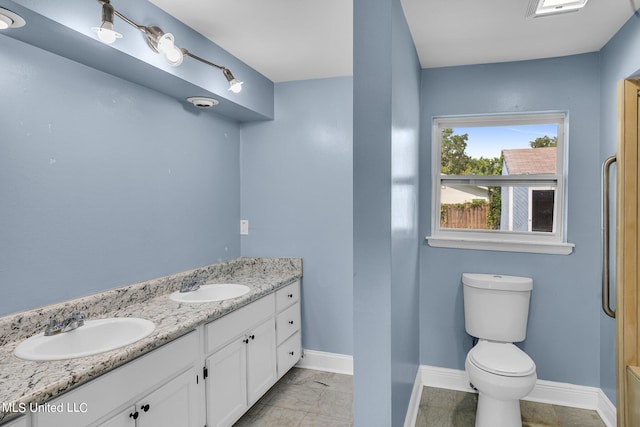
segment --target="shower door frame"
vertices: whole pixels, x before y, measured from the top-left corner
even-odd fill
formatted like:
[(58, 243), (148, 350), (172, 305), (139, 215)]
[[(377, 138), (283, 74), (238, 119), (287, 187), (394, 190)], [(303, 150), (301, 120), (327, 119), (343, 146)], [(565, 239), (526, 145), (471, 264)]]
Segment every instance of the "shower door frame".
[(628, 409), (632, 403), (628, 401), (628, 386), (627, 367), (640, 367), (640, 278), (638, 274), (638, 265), (640, 265), (640, 230), (638, 226), (640, 177), (638, 170), (640, 163), (638, 145), (640, 134), (640, 80), (628, 79), (620, 82), (618, 99), (619, 103), (618, 119), (620, 124), (617, 150), (616, 199), (616, 342), (617, 354), (616, 359), (617, 427), (627, 427)]

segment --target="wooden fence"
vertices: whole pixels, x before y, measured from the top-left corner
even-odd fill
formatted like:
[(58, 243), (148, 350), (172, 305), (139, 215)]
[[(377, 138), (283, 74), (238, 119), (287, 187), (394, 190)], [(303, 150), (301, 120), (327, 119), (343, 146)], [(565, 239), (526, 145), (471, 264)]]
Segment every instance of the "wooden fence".
[(440, 228), (473, 229), (489, 229), (488, 224), (487, 216), (489, 209), (489, 203), (475, 204), (466, 203), (468, 204), (450, 204), (442, 205), (441, 209)]

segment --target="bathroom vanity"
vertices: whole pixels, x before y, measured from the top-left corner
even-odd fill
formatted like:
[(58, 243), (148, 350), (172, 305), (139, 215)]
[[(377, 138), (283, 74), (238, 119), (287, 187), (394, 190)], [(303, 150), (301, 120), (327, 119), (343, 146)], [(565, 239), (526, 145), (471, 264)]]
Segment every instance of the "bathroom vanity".
[(205, 325), (205, 358), (207, 425), (218, 426), (230, 426), (300, 359), (301, 353), (300, 329), (299, 282), (295, 282), (258, 301), (219, 320)]
[(247, 284), (252, 290), (244, 296), (219, 302), (197, 303), (178, 303), (170, 299), (168, 294), (184, 276), (163, 285), (165, 292), (106, 313), (111, 315), (143, 317), (154, 322), (157, 328), (150, 336), (132, 345), (86, 358), (46, 362), (32, 362), (19, 359), (10, 354), (20, 340), (0, 346), (0, 373), (8, 389), (0, 391), (3, 404), (0, 420), (12, 427), (77, 426), (158, 426), (231, 426), (301, 358), (300, 297), (301, 260), (287, 261), (282, 272), (272, 261), (267, 266), (251, 258), (251, 268), (238, 268), (222, 277), (190, 272), (191, 276), (206, 276), (207, 281), (221, 281)]

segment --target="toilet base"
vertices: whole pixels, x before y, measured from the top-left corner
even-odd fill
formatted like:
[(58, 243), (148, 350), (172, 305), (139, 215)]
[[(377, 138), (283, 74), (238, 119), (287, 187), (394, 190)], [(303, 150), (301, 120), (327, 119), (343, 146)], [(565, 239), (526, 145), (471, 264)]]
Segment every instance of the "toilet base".
[(479, 392), (476, 416), (475, 427), (522, 427), (522, 424), (519, 400), (498, 400)]
[(465, 368), (469, 376), (469, 380), (477, 389), (479, 393), (475, 427), (522, 427), (520, 408), (520, 400), (528, 395), (535, 386), (537, 378), (535, 370), (524, 376), (505, 376), (485, 371), (474, 364), (471, 360), (470, 356), (474, 349), (469, 352), (465, 364)]

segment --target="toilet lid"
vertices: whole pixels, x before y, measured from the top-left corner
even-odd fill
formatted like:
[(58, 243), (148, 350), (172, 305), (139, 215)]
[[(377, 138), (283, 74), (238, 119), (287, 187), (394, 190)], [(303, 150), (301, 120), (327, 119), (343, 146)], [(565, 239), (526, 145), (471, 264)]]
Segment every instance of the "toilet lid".
[(480, 341), (469, 353), (469, 359), (474, 365), (483, 370), (492, 373), (505, 376), (516, 377), (527, 376), (535, 372), (536, 368), (534, 361), (528, 355), (511, 343), (500, 343), (485, 341)]

